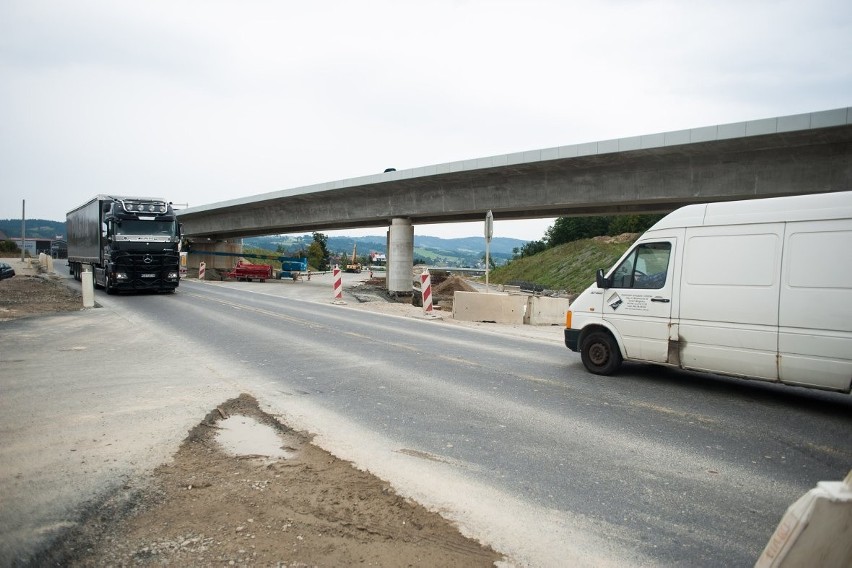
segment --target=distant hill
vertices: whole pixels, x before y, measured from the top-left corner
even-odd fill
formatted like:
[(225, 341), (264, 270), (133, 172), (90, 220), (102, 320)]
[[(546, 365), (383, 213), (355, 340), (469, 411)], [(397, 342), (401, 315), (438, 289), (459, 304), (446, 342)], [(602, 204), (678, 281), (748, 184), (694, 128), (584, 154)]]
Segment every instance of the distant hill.
[[(26, 219), (26, 238), (51, 239), (61, 235), (63, 239), (66, 235), (65, 222), (40, 219)], [(0, 219), (0, 230), (10, 238), (19, 238), (21, 235), (21, 219)]]
[[(438, 264), (450, 266), (476, 266), (481, 263), (485, 252), (485, 237), (472, 237), (447, 239), (436, 237), (415, 235), (414, 258), (424, 260), (430, 264)], [(359, 255), (365, 255), (371, 252), (387, 253), (386, 239), (384, 235), (357, 237), (339, 236), (329, 237), (327, 245), (330, 253), (348, 255), (352, 253), (353, 245), (357, 244)], [(288, 235), (256, 237), (243, 239), (246, 245), (273, 251), (281, 250), (287, 254), (294, 254), (300, 250), (306, 249), (313, 239), (311, 235), (292, 236)], [(492, 239), (490, 253), (496, 265), (505, 264), (513, 255), (513, 249), (523, 246), (527, 241), (511, 238), (500, 237)]]

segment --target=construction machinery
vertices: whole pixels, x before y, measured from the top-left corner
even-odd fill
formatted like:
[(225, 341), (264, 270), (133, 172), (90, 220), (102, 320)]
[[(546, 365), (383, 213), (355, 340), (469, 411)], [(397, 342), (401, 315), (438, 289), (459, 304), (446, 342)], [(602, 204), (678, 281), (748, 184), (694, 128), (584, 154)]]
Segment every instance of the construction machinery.
[(253, 264), (240, 260), (235, 266), (231, 272), (227, 274), (227, 277), (237, 279), (241, 281), (250, 281), (257, 280), (261, 282), (272, 278), (272, 267), (268, 265), (257, 264)]
[(357, 243), (354, 243), (353, 248), (353, 252), (351, 257), (350, 264), (347, 264), (344, 271), (348, 273), (361, 273), (362, 269), (362, 265), (357, 261)]

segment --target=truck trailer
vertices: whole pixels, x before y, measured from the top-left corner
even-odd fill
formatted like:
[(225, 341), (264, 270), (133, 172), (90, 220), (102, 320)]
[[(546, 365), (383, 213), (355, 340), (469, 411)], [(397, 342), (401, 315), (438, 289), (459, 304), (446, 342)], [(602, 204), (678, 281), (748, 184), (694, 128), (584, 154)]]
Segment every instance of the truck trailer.
[(852, 382), (852, 192), (842, 192), (692, 205), (673, 211), (644, 233), (607, 273), (599, 269), (595, 282), (572, 303), (566, 315), (565, 344), (569, 349), (580, 352), (583, 365), (594, 374), (612, 375), (624, 360), (651, 363), (691, 370), (849, 393)]
[(91, 269), (96, 287), (103, 288), (108, 295), (118, 291), (145, 291), (172, 292), (179, 286), (179, 248), (181, 229), (170, 203), (161, 198), (98, 195), (86, 203), (68, 212), (66, 219), (68, 265), (72, 276), (79, 280), (83, 271)]

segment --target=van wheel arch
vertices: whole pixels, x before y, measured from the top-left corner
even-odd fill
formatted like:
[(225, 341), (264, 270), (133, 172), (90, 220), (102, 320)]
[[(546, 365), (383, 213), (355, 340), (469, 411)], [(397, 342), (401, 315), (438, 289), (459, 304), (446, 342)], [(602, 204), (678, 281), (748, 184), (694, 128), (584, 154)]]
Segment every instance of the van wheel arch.
[(581, 359), (584, 365), (591, 373), (601, 375), (611, 375), (620, 367), (623, 360), (619, 346), (612, 334), (606, 328), (595, 328), (583, 334), (580, 340), (580, 349)]

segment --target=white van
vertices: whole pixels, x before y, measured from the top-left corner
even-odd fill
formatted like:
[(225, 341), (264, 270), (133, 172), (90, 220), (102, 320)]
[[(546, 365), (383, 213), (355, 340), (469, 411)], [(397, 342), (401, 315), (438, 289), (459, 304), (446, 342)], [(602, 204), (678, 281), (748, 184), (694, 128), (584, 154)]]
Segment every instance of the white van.
[(852, 385), (852, 191), (685, 206), (667, 215), (641, 236), (606, 275), (599, 269), (596, 283), (584, 291), (572, 304), (566, 316), (565, 344), (569, 349), (580, 352), (585, 367), (593, 373), (607, 375), (616, 371), (623, 360), (662, 364), (682, 368), (849, 393)]

